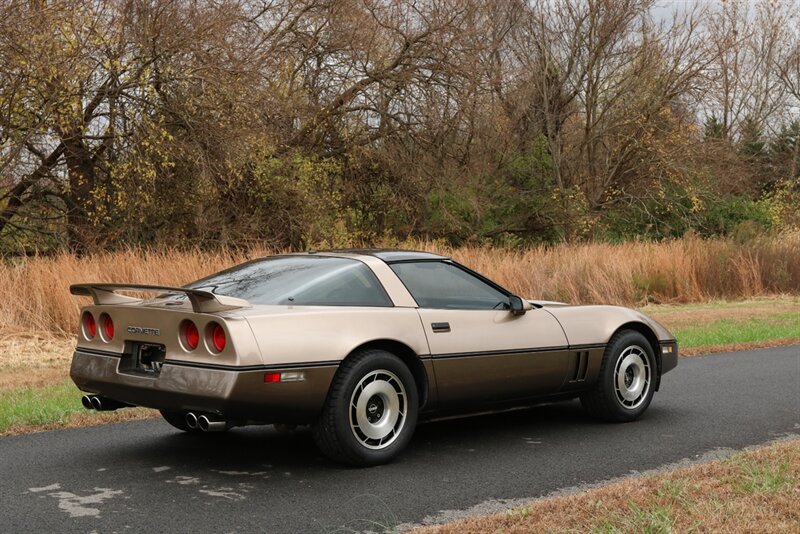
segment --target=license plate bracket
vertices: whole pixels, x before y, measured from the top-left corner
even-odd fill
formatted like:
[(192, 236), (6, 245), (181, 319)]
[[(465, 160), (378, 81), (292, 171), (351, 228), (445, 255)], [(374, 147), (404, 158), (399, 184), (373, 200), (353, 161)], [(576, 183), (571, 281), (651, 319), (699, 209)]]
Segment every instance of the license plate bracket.
[(132, 373), (154, 377), (159, 375), (164, 361), (166, 357), (165, 345), (134, 342), (130, 344), (130, 349), (120, 363), (120, 372)]

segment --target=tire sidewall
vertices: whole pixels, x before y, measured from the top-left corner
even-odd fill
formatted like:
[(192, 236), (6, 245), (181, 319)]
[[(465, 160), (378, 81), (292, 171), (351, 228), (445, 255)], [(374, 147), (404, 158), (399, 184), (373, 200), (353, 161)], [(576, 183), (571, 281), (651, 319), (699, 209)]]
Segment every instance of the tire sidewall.
[[(360, 465), (375, 465), (386, 463), (407, 446), (413, 435), (417, 421), (418, 411), (418, 391), (412, 373), (402, 361), (391, 353), (383, 351), (378, 352), (358, 362), (355, 366), (348, 370), (345, 380), (345, 386), (341, 391), (341, 397), (337, 404), (335, 416), (335, 431), (342, 443), (357, 458)], [(385, 448), (376, 450), (365, 447), (355, 436), (350, 425), (350, 403), (354, 390), (363, 377), (376, 369), (390, 371), (401, 381), (406, 393), (406, 419), (398, 437), (389, 445)]]
[[(657, 372), (656, 362), (652, 346), (642, 334), (630, 330), (617, 339), (608, 349), (606, 365), (601, 379), (604, 381), (607, 406), (613, 411), (618, 421), (632, 421), (640, 417), (647, 409), (653, 399)], [(634, 408), (625, 407), (617, 397), (615, 389), (616, 367), (624, 351), (631, 346), (640, 347), (645, 353), (650, 370), (650, 379), (646, 396), (641, 404)]]

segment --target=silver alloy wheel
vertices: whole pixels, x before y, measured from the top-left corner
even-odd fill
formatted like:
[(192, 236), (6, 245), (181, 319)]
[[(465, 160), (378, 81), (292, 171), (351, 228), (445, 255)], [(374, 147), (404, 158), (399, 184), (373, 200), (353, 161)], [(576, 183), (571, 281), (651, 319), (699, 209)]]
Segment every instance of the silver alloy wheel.
[(635, 409), (644, 401), (649, 392), (651, 381), (651, 369), (647, 355), (643, 348), (633, 345), (624, 349), (617, 360), (614, 375), (614, 386), (617, 399), (624, 408)]
[(371, 449), (383, 449), (392, 443), (399, 435), (405, 424), (407, 407), (407, 398), (404, 386), (400, 379), (390, 371), (384, 370), (375, 370), (364, 376), (353, 391), (350, 403), (349, 418), (352, 431), (355, 436), (362, 445)]

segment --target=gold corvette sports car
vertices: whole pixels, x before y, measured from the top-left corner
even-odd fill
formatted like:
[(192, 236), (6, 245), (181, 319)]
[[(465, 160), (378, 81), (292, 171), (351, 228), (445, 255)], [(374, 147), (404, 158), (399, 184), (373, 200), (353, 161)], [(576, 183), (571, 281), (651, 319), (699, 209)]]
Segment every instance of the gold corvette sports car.
[[(311, 425), (312, 435), (322, 452), (332, 459), (356, 465), (375, 465), (391, 460), (410, 442), (418, 418), (495, 410), (578, 396), (588, 413), (609, 421), (633, 421), (647, 409), (664, 373), (677, 366), (678, 347), (674, 336), (656, 321), (631, 309), (609, 306), (579, 306), (523, 299), (455, 261), (432, 253), (394, 250), (348, 250), (279, 255), (251, 261), (181, 287), (104, 284), (72, 285), (72, 294), (92, 297), (94, 302), (81, 310), (80, 329), (70, 375), (85, 395), (81, 401), (87, 409), (110, 410), (131, 406), (157, 408), (169, 424), (188, 433), (214, 432), (248, 424)], [(150, 293), (153, 298), (136, 298), (129, 293)]]

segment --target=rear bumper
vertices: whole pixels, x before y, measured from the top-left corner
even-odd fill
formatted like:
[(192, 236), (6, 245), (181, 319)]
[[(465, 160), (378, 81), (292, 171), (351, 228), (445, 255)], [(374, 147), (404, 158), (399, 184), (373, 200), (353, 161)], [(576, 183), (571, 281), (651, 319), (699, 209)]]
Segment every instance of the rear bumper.
[[(101, 395), (124, 403), (169, 411), (190, 411), (213, 414), (226, 418), (258, 421), (268, 423), (300, 423), (312, 421), (320, 412), (338, 365), (242, 368), (230, 368), (224, 369), (193, 366), (184, 361), (179, 364), (164, 363), (158, 376), (147, 376), (119, 371), (120, 355), (92, 353), (76, 350), (73, 355), (70, 376), (79, 388), (86, 392)], [(301, 372), (305, 379), (291, 382), (264, 383), (264, 374), (283, 371)]]

